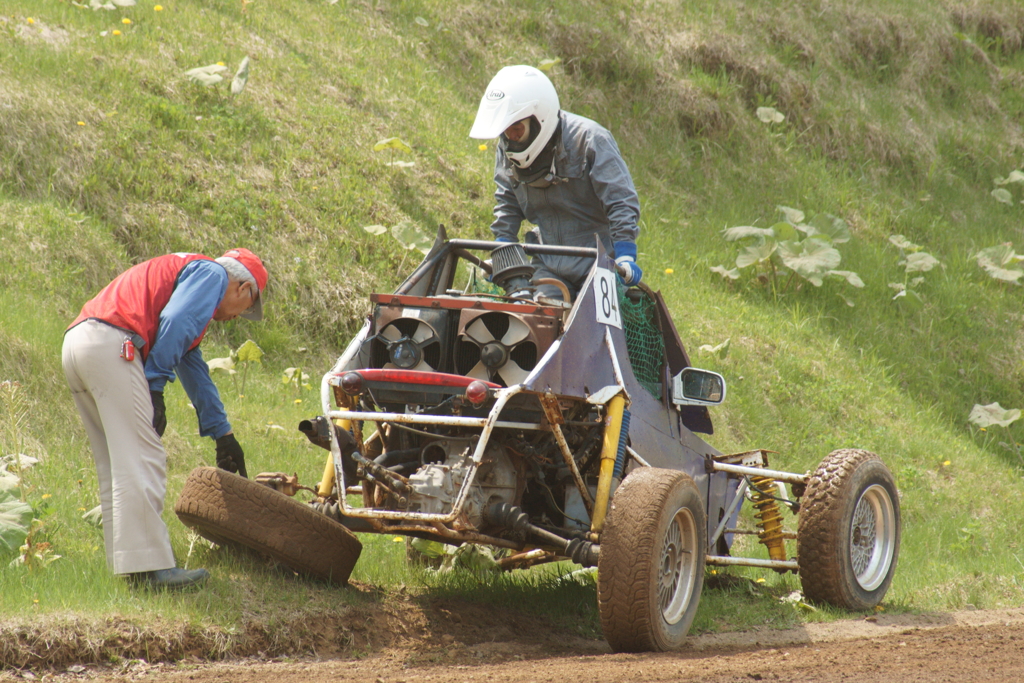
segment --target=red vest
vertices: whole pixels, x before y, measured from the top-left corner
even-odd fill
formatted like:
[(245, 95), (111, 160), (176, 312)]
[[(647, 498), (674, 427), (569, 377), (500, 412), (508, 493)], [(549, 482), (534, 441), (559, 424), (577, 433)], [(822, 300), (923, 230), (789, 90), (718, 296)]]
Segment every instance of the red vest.
[[(199, 254), (180, 254), (176, 253), (151, 259), (130, 268), (117, 277), (90, 301), (85, 304), (81, 312), (68, 330), (87, 319), (97, 319), (117, 327), (137, 333), (145, 340), (145, 344), (140, 350), (145, 360), (157, 336), (160, 313), (167, 304), (176, 286), (179, 274), (188, 263), (198, 260), (214, 260)], [(197, 347), (205, 334), (205, 329), (188, 349)]]

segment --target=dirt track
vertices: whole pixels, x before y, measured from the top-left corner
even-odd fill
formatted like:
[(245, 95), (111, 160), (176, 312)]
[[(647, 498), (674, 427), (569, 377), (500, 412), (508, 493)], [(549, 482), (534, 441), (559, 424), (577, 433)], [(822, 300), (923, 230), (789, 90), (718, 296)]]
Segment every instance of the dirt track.
[[(808, 625), (799, 629), (720, 634), (695, 637), (684, 651), (669, 654), (611, 655), (603, 642), (576, 638), (554, 641), (551, 633), (515, 636), (510, 628), (491, 629), (492, 640), (460, 639), (451, 632), (429, 639), (413, 639), (360, 659), (285, 660), (259, 659), (214, 664), (192, 663), (152, 665), (139, 661), (117, 667), (72, 667), (73, 673), (55, 674), (63, 680), (114, 681), (140, 680), (158, 683), (297, 683), (301, 681), (349, 681), (361, 683), (405, 683), (443, 681), (478, 681), (490, 683), (523, 683), (537, 681), (698, 681), (716, 683), (747, 681), (860, 682), (1024, 681), (1024, 609), (916, 616), (880, 616), (876, 619)], [(22, 680), (43, 674), (0, 673), (0, 680)], [(471, 634), (474, 624), (462, 622), (455, 633)]]

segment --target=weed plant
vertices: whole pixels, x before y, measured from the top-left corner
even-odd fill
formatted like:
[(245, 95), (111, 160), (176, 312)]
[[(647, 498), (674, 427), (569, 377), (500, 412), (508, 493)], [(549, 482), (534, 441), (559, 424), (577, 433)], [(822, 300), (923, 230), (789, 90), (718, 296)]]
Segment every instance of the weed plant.
[[(991, 277), (975, 262), (979, 251), (1005, 243), (1021, 251), (1024, 206), (991, 192), (1024, 164), (1024, 11), (1017, 2), (903, 1), (644, 3), (528, 0), (508, 14), (485, 2), (309, 0), (286, 3), (190, 0), (95, 11), (65, 0), (0, 0), (0, 379), (21, 383), (32, 416), (20, 437), (44, 455), (29, 472), (36, 496), (49, 495), (51, 514), (44, 535), (61, 559), (36, 573), (0, 562), (0, 616), (24, 620), (65, 613), (212, 624), (229, 634), (243, 624), (360, 599), (358, 594), (300, 582), (261, 561), (196, 543), (169, 511), (190, 469), (213, 462), (213, 444), (196, 436), (193, 414), (177, 384), (168, 389), (168, 522), (178, 560), (214, 571), (210, 589), (184, 596), (135, 594), (105, 571), (100, 531), (81, 518), (98, 503), (90, 451), (59, 368), (61, 333), (86, 299), (132, 263), (171, 251), (220, 252), (243, 245), (262, 255), (271, 273), (265, 322), (215, 325), (203, 351), (213, 359), (251, 339), (266, 353), (240, 396), (228, 376), (216, 378), (251, 471), (297, 472), (306, 485), (318, 480), (323, 454), (294, 430), (298, 421), (319, 413), (316, 384), (368, 313), (368, 293), (392, 291), (418, 259), (405, 243), (365, 227), (412, 226), (428, 236), (442, 223), (453, 237), (486, 238), (492, 204), (493, 147), (466, 137), (483, 87), (501, 65), (561, 59), (550, 72), (565, 108), (610, 127), (632, 171), (643, 204), (639, 259), (649, 284), (664, 293), (695, 364), (724, 373), (730, 385), (728, 402), (714, 411), (713, 445), (725, 452), (770, 448), (773, 468), (807, 471), (834, 448), (856, 446), (880, 453), (896, 476), (904, 516), (901, 560), (885, 610), (1019, 606), (1024, 600), (1017, 520), (1024, 517), (1022, 468), (1015, 456), (970, 429), (966, 419), (975, 403), (1024, 408), (1021, 288)], [(753, 281), (729, 284), (709, 270), (736, 257), (720, 232), (730, 226), (768, 227), (778, 205), (834, 214), (850, 227), (841, 262), (866, 285), (854, 290), (837, 281), (775, 293)], [(735, 570), (745, 583), (708, 588), (695, 628), (713, 630), (843, 616), (799, 609), (777, 599), (799, 588), (795, 578), (757, 570)], [(354, 579), (385, 589), (458, 592), (486, 602), (521, 593), (546, 604), (550, 588), (529, 574), (494, 581), (492, 591), (429, 580), (404, 565), (401, 543), (370, 537)], [(901, 307), (889, 285), (907, 279), (892, 237), (900, 234), (941, 262), (917, 287), (921, 306)], [(250, 58), (249, 82), (241, 94), (190, 82), (186, 70), (222, 62), (233, 68)], [(313, 390), (281, 383), (284, 370), (298, 367), (312, 377)], [(412, 152), (374, 153), (375, 143), (400, 138)], [(772, 108), (785, 118), (758, 119), (757, 108)], [(729, 351), (701, 354), (702, 345)]]

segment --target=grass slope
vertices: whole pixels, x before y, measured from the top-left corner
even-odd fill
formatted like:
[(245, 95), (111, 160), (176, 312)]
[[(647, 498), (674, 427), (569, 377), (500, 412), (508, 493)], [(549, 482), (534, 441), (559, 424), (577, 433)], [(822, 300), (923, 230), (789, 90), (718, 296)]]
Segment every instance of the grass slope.
[[(887, 609), (938, 609), (1019, 605), (1024, 599), (1015, 520), (1024, 516), (1020, 458), (998, 442), (1014, 443), (1021, 426), (977, 433), (965, 419), (975, 403), (1024, 407), (1021, 291), (987, 276), (973, 258), (981, 248), (1022, 241), (1022, 185), (1010, 183), (1011, 204), (993, 199), (994, 179), (1019, 168), (1024, 147), (1024, 9), (1012, 1), (669, 2), (526, 1), (512, 6), (482, 2), (309, 0), (281, 3), (222, 0), (141, 0), (132, 8), (90, 10), (62, 0), (0, 1), (0, 381), (8, 380), (0, 406), (0, 451), (42, 458), (25, 476), (29, 501), (45, 524), (37, 537), (63, 557), (39, 572), (12, 566), (0, 570), (0, 612), (27, 622), (69, 613), (214, 625), (228, 642), (241, 624), (272, 619), (289, 605), (354, 599), (282, 579), (271, 568), (203, 547), (167, 514), (179, 560), (214, 569), (212, 590), (185, 597), (133, 595), (105, 572), (100, 533), (80, 517), (98, 502), (88, 446), (59, 369), (61, 333), (86, 299), (131, 263), (177, 249), (215, 254), (238, 244), (262, 254), (271, 272), (266, 322), (217, 325), (204, 352), (213, 359), (252, 337), (267, 353), (245, 378), (217, 378), (253, 471), (296, 471), (307, 485), (318, 479), (322, 458), (293, 428), (319, 410), (316, 391), (282, 382), (282, 370), (299, 366), (316, 381), (367, 314), (367, 293), (392, 289), (418, 258), (396, 239), (364, 231), (366, 225), (411, 226), (429, 235), (442, 223), (454, 237), (486, 238), (491, 206), (493, 151), (466, 137), (483, 86), (503, 64), (562, 60), (551, 73), (565, 109), (594, 118), (612, 130), (633, 172), (643, 205), (640, 262), (650, 283), (663, 291), (698, 365), (723, 372), (731, 383), (728, 404), (715, 411), (714, 445), (726, 452), (768, 447), (780, 469), (809, 470), (834, 447), (855, 446), (881, 453), (897, 477), (904, 513), (904, 546)], [(864, 279), (862, 290), (835, 281), (778, 292), (747, 276), (727, 283), (709, 268), (733, 263), (737, 250), (719, 234), (725, 226), (774, 224), (779, 205), (842, 216), (852, 231), (841, 265)], [(774, 597), (799, 587), (795, 579), (751, 571), (766, 584), (708, 590), (695, 628), (707, 630), (835, 616), (797, 612)], [(187, 399), (176, 385), (168, 393), (169, 502), (192, 467), (212, 462), (212, 445), (197, 437)], [(355, 578), (388, 588), (407, 583), (442, 592), (450, 589), (404, 565), (399, 543), (372, 538)], [(904, 235), (942, 263), (913, 287), (924, 300), (919, 310), (897, 305), (891, 284), (909, 281), (890, 235)], [(575, 614), (594, 629), (593, 607), (573, 601), (547, 609), (549, 594), (528, 584), (512, 590), (528, 608)], [(227, 81), (204, 88), (185, 79), (185, 70), (219, 62), (228, 66)], [(234, 97), (228, 82), (244, 56), (251, 60), (249, 85)], [(373, 152), (374, 143), (394, 136), (406, 141), (413, 152)], [(756, 117), (758, 107), (774, 107), (786, 120), (766, 125)], [(493, 601), (495, 591), (459, 585), (451, 590)], [(728, 355), (697, 351), (729, 340)]]

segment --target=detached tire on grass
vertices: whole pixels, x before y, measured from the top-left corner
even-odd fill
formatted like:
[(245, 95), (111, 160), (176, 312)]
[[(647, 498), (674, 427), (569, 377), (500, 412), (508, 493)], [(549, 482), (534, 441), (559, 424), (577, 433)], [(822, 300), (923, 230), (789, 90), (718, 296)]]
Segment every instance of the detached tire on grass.
[(702, 591), (707, 543), (707, 526), (704, 502), (693, 480), (683, 472), (652, 468), (641, 468), (633, 471), (616, 490), (601, 539), (598, 569), (598, 603), (603, 632), (614, 652), (668, 651), (682, 646), (695, 615)]
[(339, 523), (282, 493), (235, 474), (214, 467), (199, 467), (191, 472), (174, 509), (181, 521), (209, 540), (219, 544), (236, 543), (270, 557), (300, 573), (345, 586), (361, 552), (361, 543), (349, 530)]
[(797, 551), (801, 584), (806, 598), (854, 611), (868, 610), (879, 604), (890, 586), (898, 560), (901, 532), (901, 525), (898, 493), (891, 473), (877, 455), (861, 449), (840, 449), (829, 454), (811, 476), (801, 503), (797, 539)]

